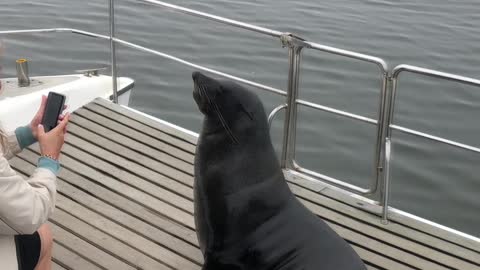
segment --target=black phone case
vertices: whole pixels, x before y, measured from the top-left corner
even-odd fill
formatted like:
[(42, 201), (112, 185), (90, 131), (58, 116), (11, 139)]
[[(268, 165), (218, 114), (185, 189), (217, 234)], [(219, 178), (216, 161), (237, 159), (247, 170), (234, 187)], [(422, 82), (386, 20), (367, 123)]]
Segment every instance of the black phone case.
[(64, 95), (57, 93), (53, 92), (49, 92), (46, 105), (44, 114), (42, 120), (42, 124), (44, 127), (45, 132), (48, 132), (53, 129), (57, 126), (58, 119), (63, 109), (65, 102), (66, 97)]

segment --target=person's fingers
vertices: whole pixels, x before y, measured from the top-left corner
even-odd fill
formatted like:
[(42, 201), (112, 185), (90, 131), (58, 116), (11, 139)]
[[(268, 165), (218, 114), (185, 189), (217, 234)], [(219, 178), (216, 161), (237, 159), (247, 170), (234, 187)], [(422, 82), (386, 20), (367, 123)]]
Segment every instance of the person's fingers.
[(67, 113), (64, 118), (60, 122), (54, 130), (61, 130), (63, 131), (66, 127), (68, 123), (70, 117), (70, 113)]
[(45, 135), (45, 131), (43, 125), (39, 124), (37, 127), (37, 133), (39, 137), (41, 137)]

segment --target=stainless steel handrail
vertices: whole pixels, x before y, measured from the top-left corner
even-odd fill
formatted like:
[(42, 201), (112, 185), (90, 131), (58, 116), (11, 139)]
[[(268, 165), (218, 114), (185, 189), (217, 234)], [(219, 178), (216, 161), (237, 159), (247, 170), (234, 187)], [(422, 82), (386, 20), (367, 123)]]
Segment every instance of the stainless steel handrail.
[(306, 101), (305, 100), (297, 99), (297, 104), (300, 104), (307, 107), (319, 110), (333, 114), (356, 120), (373, 125), (377, 125), (378, 121), (374, 119), (354, 114), (344, 111), (336, 109), (330, 107), (317, 104)]
[[(283, 96), (287, 95), (286, 91), (248, 80), (226, 73), (190, 62), (174, 56), (152, 49), (117, 38), (113, 38), (113, 42), (141, 51), (153, 54), (188, 66), (227, 78), (237, 82), (241, 83), (260, 89)], [(86, 31), (70, 28), (46, 28), (44, 29), (11, 30), (7, 31), (0, 31), (0, 35), (5, 34), (20, 34), (43, 33), (71, 33), (89, 37), (97, 38), (106, 40), (110, 40), (110, 37), (108, 36)]]
[(389, 203), (388, 188), (390, 180), (391, 156), (392, 151), (390, 149), (391, 147), (392, 131), (395, 130), (414, 136), (423, 138), (473, 152), (480, 153), (480, 148), (439, 137), (425, 133), (417, 131), (393, 124), (395, 105), (396, 95), (398, 88), (399, 77), (402, 73), (406, 72), (420, 75), (459, 83), (473, 86), (480, 87), (480, 80), (468, 77), (458, 75), (419, 67), (410, 65), (403, 64), (395, 67), (392, 71), (391, 81), (392, 81), (389, 106), (388, 108), (387, 117), (385, 121), (387, 128), (385, 147), (386, 151), (385, 156), (385, 167), (389, 169), (384, 173), (384, 186), (387, 191), (386, 196), (382, 198), (383, 211), (382, 214), (382, 221), (388, 221), (388, 207)]
[(116, 53), (116, 45), (114, 40), (115, 36), (115, 23), (114, 0), (109, 0), (109, 26), (110, 33), (109, 37), (110, 43), (111, 65), (112, 82), (113, 94), (113, 101), (114, 103), (118, 103), (118, 95), (117, 76)]
[(135, 0), (138, 2), (143, 2), (152, 4), (173, 10), (179, 12), (190, 15), (206, 19), (227, 25), (232, 26), (243, 29), (248, 30), (278, 38), (284, 34), (281, 32), (269, 29), (246, 23), (222, 17), (207, 13), (194, 10), (164, 2), (155, 0)]

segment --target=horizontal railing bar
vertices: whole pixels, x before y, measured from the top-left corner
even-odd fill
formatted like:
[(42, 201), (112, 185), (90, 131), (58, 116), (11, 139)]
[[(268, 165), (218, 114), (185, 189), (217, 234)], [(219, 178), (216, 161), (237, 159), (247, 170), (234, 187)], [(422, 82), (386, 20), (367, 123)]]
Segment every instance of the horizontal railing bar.
[(339, 110), (329, 107), (313, 103), (304, 100), (298, 99), (297, 100), (297, 104), (300, 104), (305, 106), (308, 107), (320, 110), (334, 114), (361, 121), (369, 124), (376, 125), (377, 125), (378, 121), (374, 119), (369, 118)]
[[(196, 68), (252, 86), (261, 89), (284, 96), (286, 96), (286, 92), (279, 89), (274, 88), (244, 79), (208, 68), (195, 64), (173, 56), (132, 43), (119, 39), (115, 38), (114, 41), (123, 45), (154, 54), (182, 63), (191, 67)], [(452, 79), (459, 82), (468, 83), (476, 86), (480, 84), (480, 80), (455, 75), (436, 71), (407, 65), (400, 65), (395, 68), (393, 74), (397, 76), (401, 71), (408, 71), (426, 75), (430, 75), (441, 78)], [(396, 125), (391, 125), (390, 128), (394, 130), (421, 137), (477, 153), (480, 153), (480, 148), (446, 139), (440, 137), (417, 131)], [(43, 29), (33, 29), (0, 31), (0, 35), (7, 34), (45, 33), (58, 32), (64, 32), (71, 33), (108, 40), (111, 38), (108, 36), (72, 28), (45, 28)], [(298, 99), (297, 104), (320, 110), (375, 125), (377, 125), (377, 121), (373, 119), (346, 112), (306, 101)]]
[(129, 42), (117, 38), (113, 38), (115, 42), (138, 50), (146, 52), (166, 58), (194, 68), (198, 69), (218, 75), (244, 84), (248, 85), (280, 95), (285, 96), (288, 94), (285, 91), (271, 87), (241, 78), (225, 73), (212, 69), (198, 65), (193, 63), (171, 55), (154, 50), (146, 47)]
[(270, 36), (279, 38), (283, 33), (278, 31), (269, 29), (267, 28), (261, 27), (246, 23), (222, 17), (211, 14), (190, 9), (156, 0), (136, 0), (141, 2), (145, 2), (157, 5), (186, 14), (207, 19), (213, 21), (243, 29), (250, 30), (258, 33), (265, 34)]
[(76, 29), (70, 28), (45, 28), (43, 29), (32, 29), (18, 30), (14, 30), (0, 31), (0, 35), (7, 34), (25, 34), (44, 33), (73, 33), (95, 38), (110, 39), (110, 37), (108, 36), (95, 33)]
[[(244, 79), (225, 73), (212, 69), (195, 64), (171, 55), (167, 54), (142, 46), (116, 38), (112, 39), (117, 43), (142, 51), (157, 55), (186, 65), (195, 68), (218, 75), (251, 86), (270, 92), (284, 96), (288, 95), (285, 91), (258, 83)], [(36, 29), (18, 30), (0, 31), (0, 35), (3, 34), (14, 34), (37, 33), (65, 32), (70, 33), (78, 34), (91, 37), (104, 39), (106, 40), (110, 40), (109, 36), (94, 33), (76, 29), (68, 28), (47, 28), (45, 29)]]
[(457, 82), (471, 85), (476, 86), (480, 86), (480, 80), (468, 77), (438, 71), (419, 67), (403, 64), (394, 68), (392, 72), (392, 76), (395, 80), (400, 74), (400, 73), (405, 71), (419, 74), (431, 77), (445, 79)]
[(390, 125), (390, 128), (393, 130), (399, 131), (407, 134), (416, 136), (431, 140), (437, 142), (452, 146), (477, 153), (480, 153), (480, 148), (450, 140), (436, 136), (421, 132), (406, 128), (401, 126), (395, 125)]
[(295, 166), (295, 170), (301, 173), (303, 173), (314, 177), (323, 180), (336, 186), (342, 187), (354, 192), (361, 194), (366, 195), (371, 193), (371, 190), (362, 188), (359, 187), (348, 183), (344, 181), (315, 172), (302, 167), (295, 162), (294, 161)]
[(334, 54), (342, 56), (345, 56), (354, 59), (361, 60), (373, 63), (378, 65), (382, 72), (384, 73), (388, 72), (388, 64), (382, 59), (377, 57), (359, 53), (328, 46), (312, 42), (304, 42), (308, 45), (307, 48), (309, 48)]

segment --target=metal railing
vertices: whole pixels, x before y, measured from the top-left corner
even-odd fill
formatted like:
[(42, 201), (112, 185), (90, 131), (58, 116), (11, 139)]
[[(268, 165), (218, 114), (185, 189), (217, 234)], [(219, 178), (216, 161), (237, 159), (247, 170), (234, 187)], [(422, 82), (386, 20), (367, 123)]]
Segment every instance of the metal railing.
[[(283, 141), (281, 159), (282, 168), (302, 173), (363, 196), (372, 195), (380, 195), (380, 200), (375, 202), (382, 206), (382, 220), (388, 222), (389, 192), (389, 186), (391, 162), (391, 142), (393, 130), (424, 138), (474, 152), (480, 153), (480, 148), (417, 131), (393, 124), (395, 99), (398, 86), (399, 75), (404, 72), (408, 72), (476, 86), (480, 86), (480, 80), (408, 65), (400, 65), (390, 70), (386, 62), (381, 58), (327, 46), (307, 41), (292, 34), (273, 30), (229, 19), (155, 0), (130, 0), (138, 2), (144, 2), (179, 12), (280, 39), (282, 46), (288, 48), (289, 67), (287, 91), (282, 90), (199, 65), (174, 56), (124, 40), (115, 37), (114, 0), (109, 0), (109, 15), (110, 31), (109, 36), (70, 28), (59, 28), (1, 31), (0, 34), (18, 34), (35, 33), (64, 32), (110, 41), (110, 48), (113, 98), (114, 103), (118, 103), (116, 56), (116, 45), (118, 44), (174, 61), (187, 66), (221, 76), (265, 91), (286, 97), (285, 103), (278, 106), (270, 113), (268, 120), (270, 125), (279, 111), (286, 110), (286, 115), (284, 123)], [(297, 110), (299, 105), (362, 122), (376, 127), (376, 141), (373, 153), (374, 161), (374, 176), (368, 188), (363, 188), (335, 178), (301, 167), (295, 160), (295, 152), (297, 124)], [(378, 118), (374, 119), (340, 110), (303, 100), (298, 98), (299, 91), (300, 71), (302, 52), (305, 48), (374, 64), (379, 68), (379, 87)]]

